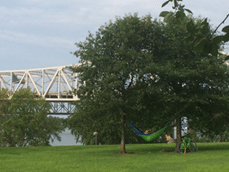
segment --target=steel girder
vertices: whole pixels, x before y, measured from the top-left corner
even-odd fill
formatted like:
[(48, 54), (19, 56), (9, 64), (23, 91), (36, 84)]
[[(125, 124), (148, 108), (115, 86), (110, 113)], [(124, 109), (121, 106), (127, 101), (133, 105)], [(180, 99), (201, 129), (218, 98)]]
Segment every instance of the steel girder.
[(62, 66), (36, 69), (24, 70), (0, 71), (0, 90), (3, 88), (8, 89), (12, 93), (22, 88), (29, 88), (33, 91), (38, 95), (45, 99), (49, 103), (50, 103), (52, 107), (50, 111), (49, 115), (69, 115), (73, 113), (75, 109), (75, 105), (71, 103), (79, 98), (71, 92), (77, 89), (77, 73), (72, 72), (68, 67), (76, 67), (81, 64), (75, 64), (73, 65)]
[(18, 90), (22, 88), (26, 88), (30, 87), (32, 91), (36, 92), (36, 93), (47, 101), (68, 102), (78, 100), (78, 97), (71, 93), (77, 88), (77, 73), (73, 73), (68, 67), (73, 66), (77, 66), (80, 64), (77, 64), (73, 65), (64, 66), (45, 68), (25, 70), (0, 71), (0, 89), (4, 88), (7, 89), (13, 93)]
[(75, 109), (76, 106), (72, 103), (74, 102), (49, 102), (52, 107), (49, 113), (47, 114), (50, 115), (70, 115), (74, 113)]

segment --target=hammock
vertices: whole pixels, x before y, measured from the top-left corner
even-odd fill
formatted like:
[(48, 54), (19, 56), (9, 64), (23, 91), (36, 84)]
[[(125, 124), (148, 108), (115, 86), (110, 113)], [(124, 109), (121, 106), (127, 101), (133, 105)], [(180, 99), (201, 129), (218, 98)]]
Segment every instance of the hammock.
[(133, 132), (143, 138), (144, 140), (149, 142), (150, 141), (156, 138), (161, 135), (168, 126), (169, 124), (170, 126), (171, 122), (167, 124), (163, 127), (159, 129), (154, 131), (153, 133), (149, 134), (144, 134), (144, 132), (143, 132), (134, 125), (133, 124), (129, 122), (130, 126), (131, 125)]

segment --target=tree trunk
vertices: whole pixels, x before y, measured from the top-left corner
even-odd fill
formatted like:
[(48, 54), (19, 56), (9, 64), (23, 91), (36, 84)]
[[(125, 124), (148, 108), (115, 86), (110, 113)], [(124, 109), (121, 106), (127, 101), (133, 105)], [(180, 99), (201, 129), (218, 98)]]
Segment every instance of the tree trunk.
[(181, 141), (181, 118), (176, 118), (176, 145), (175, 152), (180, 153)]
[(190, 122), (190, 118), (187, 117), (187, 132), (188, 134), (191, 133)]
[(120, 150), (120, 154), (125, 154), (126, 153), (125, 148), (125, 129), (124, 122), (125, 124), (124, 115), (122, 111), (121, 118), (121, 141)]

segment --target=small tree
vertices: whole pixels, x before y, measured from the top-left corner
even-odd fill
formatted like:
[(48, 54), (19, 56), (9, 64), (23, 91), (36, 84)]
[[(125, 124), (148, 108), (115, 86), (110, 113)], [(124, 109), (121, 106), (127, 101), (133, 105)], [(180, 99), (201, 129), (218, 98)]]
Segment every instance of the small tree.
[(10, 145), (14, 145), (12, 136), (9, 133), (6, 137), (5, 135), (5, 139), (3, 139), (3, 134), (2, 136), (3, 131), (8, 133), (10, 132), (3, 128), (3, 126), (4, 122), (8, 120), (9, 119), (11, 115), (9, 113), (10, 104), (8, 92), (6, 89), (2, 89), (0, 92), (0, 146), (5, 146), (8, 142)]
[[(61, 140), (60, 136), (57, 134), (63, 130), (63, 126), (60, 125), (60, 121), (52, 117), (47, 117), (47, 113), (50, 111), (50, 106), (45, 100), (38, 96), (33, 92), (29, 89), (21, 89), (14, 93), (7, 110), (0, 115), (6, 117), (1, 121), (0, 136), (1, 134), (0, 141), (3, 146), (7, 144), (10, 146), (20, 146), (20, 147), (28, 145), (34, 146), (45, 145), (50, 145), (49, 141), (51, 138), (53, 142), (52, 134), (59, 140)], [(5, 91), (1, 91), (1, 94), (5, 93)], [(6, 102), (2, 101), (2, 108), (4, 103)]]

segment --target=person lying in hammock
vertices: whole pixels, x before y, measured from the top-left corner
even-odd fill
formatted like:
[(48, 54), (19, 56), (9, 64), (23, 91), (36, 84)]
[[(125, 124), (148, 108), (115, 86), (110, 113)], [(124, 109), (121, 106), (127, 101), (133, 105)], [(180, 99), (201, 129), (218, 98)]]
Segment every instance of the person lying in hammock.
[(151, 134), (152, 133), (152, 129), (149, 129), (145, 131), (144, 134)]
[(166, 135), (166, 139), (168, 144), (175, 143), (176, 143), (176, 139), (174, 139), (171, 137), (169, 136), (171, 135)]

